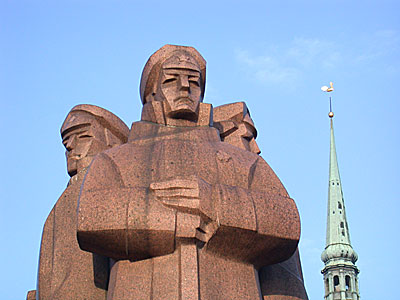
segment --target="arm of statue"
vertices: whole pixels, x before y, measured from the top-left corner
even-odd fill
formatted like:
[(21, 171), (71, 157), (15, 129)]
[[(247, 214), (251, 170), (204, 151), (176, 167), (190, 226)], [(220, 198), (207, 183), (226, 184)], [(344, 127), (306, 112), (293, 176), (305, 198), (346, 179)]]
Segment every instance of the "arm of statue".
[[(155, 195), (157, 200), (164, 205), (177, 210), (176, 233), (176, 238), (195, 238), (206, 243), (206, 247), (211, 251), (217, 252), (224, 256), (229, 256), (242, 261), (246, 261), (253, 264), (258, 268), (264, 265), (283, 261), (292, 255), (297, 246), (299, 235), (299, 217), (293, 200), (288, 197), (286, 192), (281, 185), (272, 186), (270, 184), (262, 190), (248, 189), (220, 184), (211, 185), (198, 177), (194, 176), (189, 178), (179, 178), (151, 184), (150, 189)], [(255, 168), (254, 175), (265, 175), (267, 171), (271, 171), (280, 185), (279, 180), (266, 163)]]
[(253, 264), (257, 269), (262, 266), (279, 262), (284, 260), (291, 256), (295, 250), (297, 246), (299, 238), (299, 218), (296, 207), (293, 200), (288, 197), (263, 191), (256, 191), (235, 187), (221, 185), (217, 187), (218, 189), (216, 203), (217, 220), (218, 228), (210, 240), (207, 245), (208, 250), (217, 252), (224, 256), (230, 257)]
[(157, 200), (165, 206), (173, 209), (177, 211), (176, 220), (176, 229), (175, 236), (176, 240), (185, 239), (196, 239), (202, 242), (207, 242), (212, 236), (216, 229), (215, 214), (212, 202), (212, 186), (197, 176), (191, 176), (186, 178), (177, 178), (165, 181), (152, 183), (149, 188)]
[(300, 232), (300, 224), (298, 212), (294, 201), (289, 197), (279, 180), (264, 160), (260, 158), (252, 169), (252, 179), (247, 189), (242, 187), (222, 185), (216, 185), (213, 192), (214, 198), (214, 205), (217, 216), (218, 229), (206, 245), (208, 250), (217, 252), (221, 255), (230, 257), (253, 264), (257, 269), (262, 266), (280, 262), (289, 258), (297, 248)]
[(124, 259), (139, 260), (174, 252), (174, 239), (176, 211), (163, 205), (153, 197), (148, 188), (136, 187), (126, 187), (123, 182), (118, 170), (114, 163), (106, 154), (102, 153), (93, 160), (82, 186), (78, 207), (78, 225), (77, 234), (80, 247), (84, 250), (107, 256), (116, 259)]
[(263, 267), (259, 271), (259, 277), (261, 292), (264, 300), (274, 300), (278, 299), (289, 300), (295, 299), (308, 300), (308, 297), (305, 288), (302, 273), (298, 248), (295, 252), (287, 261)]
[(54, 223), (54, 215), (55, 209), (54, 206), (46, 220), (43, 230), (41, 244), (40, 249), (37, 285), (39, 298), (45, 300), (51, 298), (51, 285), (53, 256), (53, 251), (54, 243), (53, 245)]

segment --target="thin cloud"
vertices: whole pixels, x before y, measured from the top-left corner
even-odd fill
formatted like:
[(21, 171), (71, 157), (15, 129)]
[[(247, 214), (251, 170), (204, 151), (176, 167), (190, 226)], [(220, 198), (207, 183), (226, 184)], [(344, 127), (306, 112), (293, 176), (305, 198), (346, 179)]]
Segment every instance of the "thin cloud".
[(382, 30), (362, 36), (359, 36), (341, 41), (315, 38), (296, 37), (290, 42), (289, 46), (278, 46), (266, 48), (258, 56), (245, 49), (237, 49), (235, 52), (237, 61), (244, 69), (248, 77), (252, 78), (266, 85), (278, 85), (283, 86), (287, 89), (297, 89), (302, 83), (301, 81), (310, 74), (326, 74), (338, 68), (345, 70), (351, 68), (375, 69), (383, 73), (394, 73), (400, 70), (398, 55), (400, 48), (400, 36), (398, 32), (394, 30)]
[(242, 50), (236, 50), (236, 58), (238, 62), (246, 66), (251, 74), (259, 81), (265, 83), (280, 83), (291, 82), (297, 80), (300, 75), (298, 68), (287, 66), (282, 62), (280, 57), (276, 55), (271, 55), (251, 56), (248, 51)]
[(316, 66), (324, 68), (331, 68), (337, 64), (341, 59), (341, 55), (339, 51), (332, 42), (318, 39), (296, 38), (291, 42), (291, 46), (285, 49), (271, 48), (264, 51), (263, 55), (253, 56), (246, 50), (240, 49), (236, 50), (236, 58), (238, 62), (246, 67), (251, 74), (259, 81), (265, 84), (284, 84), (293, 86), (305, 73)]
[(336, 65), (340, 61), (341, 55), (337, 47), (333, 42), (325, 40), (306, 38), (295, 38), (293, 42), (293, 46), (288, 49), (287, 53), (287, 57), (292, 59), (297, 63), (302, 65), (306, 67), (316, 64), (325, 68), (330, 68)]

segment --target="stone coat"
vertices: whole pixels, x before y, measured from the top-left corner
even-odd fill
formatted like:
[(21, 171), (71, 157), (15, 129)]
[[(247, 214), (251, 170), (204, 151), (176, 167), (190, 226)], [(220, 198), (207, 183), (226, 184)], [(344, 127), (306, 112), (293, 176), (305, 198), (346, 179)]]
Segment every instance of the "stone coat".
[(39, 264), (37, 294), (37, 299), (42, 300), (82, 300), (86, 299), (95, 300), (102, 300), (106, 299), (109, 263), (107, 258), (80, 249), (76, 237), (77, 202), (79, 195), (80, 187), (86, 170), (84, 170), (72, 177), (67, 187), (54, 206), (49, 215), (45, 223), (43, 231), (40, 251)]
[[(300, 232), (299, 218), (296, 206), (273, 171), (260, 156), (222, 142), (216, 129), (207, 126), (187, 127), (173, 127), (142, 121), (133, 123), (128, 143), (101, 153), (93, 160), (82, 186), (78, 211), (78, 240), (82, 249), (110, 257), (116, 260), (111, 270), (107, 300), (148, 299), (200, 299), (204, 300), (235, 299), (262, 299), (257, 271), (263, 266), (278, 263), (289, 258), (296, 249)], [(194, 214), (192, 210), (180, 211), (160, 202), (149, 189), (150, 184), (177, 179), (193, 179), (198, 181), (200, 200), (199, 207), (201, 218), (218, 224), (216, 231), (207, 243), (200, 243), (194, 239), (185, 238), (185, 232), (191, 230), (190, 226)]]
[(259, 271), (259, 275), (261, 291), (264, 300), (309, 300), (305, 289), (298, 248), (293, 255), (286, 261), (280, 263), (262, 267)]

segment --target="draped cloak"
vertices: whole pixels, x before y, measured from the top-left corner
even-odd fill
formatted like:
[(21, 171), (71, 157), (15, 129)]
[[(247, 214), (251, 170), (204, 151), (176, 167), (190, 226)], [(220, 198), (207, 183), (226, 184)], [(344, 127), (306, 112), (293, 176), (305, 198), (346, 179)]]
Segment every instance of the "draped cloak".
[[(78, 211), (78, 240), (82, 249), (113, 258), (115, 262), (111, 269), (107, 300), (149, 299), (191, 299), (195, 300), (262, 299), (258, 271), (263, 266), (279, 263), (291, 257), (297, 247), (300, 231), (299, 215), (294, 202), (289, 196), (278, 178), (262, 157), (220, 141), (218, 130), (208, 126), (184, 127), (172, 127), (145, 121), (133, 123), (128, 143), (108, 150), (96, 156), (89, 168), (81, 189)], [(217, 229), (207, 243), (201, 243), (194, 239), (178, 239), (185, 222), (191, 218), (191, 212), (183, 212), (161, 203), (148, 187), (153, 183), (177, 179), (193, 179), (199, 181), (201, 217), (217, 224)]]

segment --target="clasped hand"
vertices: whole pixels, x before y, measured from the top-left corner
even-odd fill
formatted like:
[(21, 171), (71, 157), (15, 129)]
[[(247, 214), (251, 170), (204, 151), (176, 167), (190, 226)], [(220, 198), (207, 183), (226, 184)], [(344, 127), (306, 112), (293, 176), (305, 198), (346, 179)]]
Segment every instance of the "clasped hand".
[(217, 227), (212, 217), (212, 212), (211, 185), (196, 176), (192, 176), (188, 178), (178, 178), (150, 184), (150, 189), (155, 195), (156, 199), (160, 201), (166, 206), (176, 209), (177, 213), (177, 229), (176, 236), (179, 238), (195, 238), (203, 242), (207, 242), (215, 232)]

